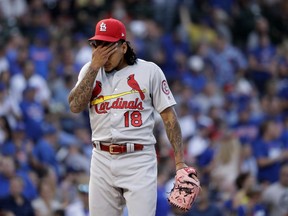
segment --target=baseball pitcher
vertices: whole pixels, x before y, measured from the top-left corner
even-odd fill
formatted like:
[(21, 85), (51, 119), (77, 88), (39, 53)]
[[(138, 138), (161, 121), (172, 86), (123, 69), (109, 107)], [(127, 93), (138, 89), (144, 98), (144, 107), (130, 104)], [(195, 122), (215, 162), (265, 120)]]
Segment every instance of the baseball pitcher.
[(138, 59), (126, 38), (126, 30), (124, 24), (118, 20), (110, 18), (99, 21), (96, 25), (95, 34), (89, 41), (93, 49), (92, 60), (83, 66), (79, 74), (77, 83), (70, 93), (69, 98), (70, 110), (75, 113), (79, 113), (88, 107), (92, 134), (93, 152), (91, 162), (89, 190), (89, 207), (91, 216), (120, 216), (126, 203), (130, 216), (154, 216), (156, 208), (157, 188), (157, 160), (154, 146), (156, 142), (153, 132), (154, 122), (154, 111), (159, 112), (164, 122), (168, 137), (174, 149), (177, 174), (175, 178), (175, 185), (171, 192), (169, 202), (179, 210), (187, 211), (195, 199), (199, 191), (199, 182), (196, 176), (196, 170), (184, 164), (181, 132), (174, 109), (175, 101), (162, 70), (154, 63)]

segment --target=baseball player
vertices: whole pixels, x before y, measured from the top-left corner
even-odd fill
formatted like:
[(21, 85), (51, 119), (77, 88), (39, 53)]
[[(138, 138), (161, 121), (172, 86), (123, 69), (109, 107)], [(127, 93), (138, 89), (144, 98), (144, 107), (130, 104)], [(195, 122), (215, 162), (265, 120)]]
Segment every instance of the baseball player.
[(154, 118), (154, 111), (159, 112), (165, 125), (168, 137), (174, 149), (176, 170), (187, 167), (184, 163), (181, 132), (174, 109), (175, 101), (162, 71), (156, 64), (138, 59), (126, 38), (126, 32), (124, 24), (118, 20), (110, 18), (99, 21), (96, 26), (95, 35), (88, 40), (93, 47), (92, 60), (83, 66), (79, 74), (77, 83), (70, 93), (69, 98), (70, 110), (76, 114), (88, 107), (92, 132), (93, 153), (91, 161), (89, 191), (89, 209), (91, 215), (110, 216), (121, 216), (125, 203), (128, 210), (129, 216), (155, 216), (157, 186), (156, 182), (157, 176), (157, 163), (154, 145), (156, 141), (153, 135)]

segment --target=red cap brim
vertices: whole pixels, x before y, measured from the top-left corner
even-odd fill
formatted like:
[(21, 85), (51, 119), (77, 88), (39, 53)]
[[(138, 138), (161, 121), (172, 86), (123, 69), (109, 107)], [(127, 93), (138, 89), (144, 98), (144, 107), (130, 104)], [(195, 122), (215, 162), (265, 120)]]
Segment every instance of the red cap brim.
[(93, 40), (97, 40), (111, 42), (115, 42), (121, 39), (113, 37), (102, 35), (96, 35), (92, 37), (88, 40), (90, 41)]

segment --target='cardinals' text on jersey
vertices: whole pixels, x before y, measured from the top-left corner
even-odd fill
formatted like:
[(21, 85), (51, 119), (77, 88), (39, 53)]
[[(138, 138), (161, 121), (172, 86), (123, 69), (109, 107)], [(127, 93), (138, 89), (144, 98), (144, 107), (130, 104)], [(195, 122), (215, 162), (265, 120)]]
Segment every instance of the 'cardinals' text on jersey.
[[(176, 104), (176, 103), (167, 83), (166, 79), (161, 69), (154, 63), (138, 59), (137, 64), (132, 65), (115, 72), (107, 73), (102, 69), (100, 69), (95, 81), (89, 108), (90, 116), (90, 122), (92, 130), (92, 141), (104, 141), (118, 143), (135, 142), (145, 144), (155, 144), (155, 138), (153, 134), (153, 129), (155, 120), (154, 115), (154, 108), (160, 113), (165, 109)], [(81, 70), (78, 79), (78, 84), (84, 76), (90, 64), (89, 61)]]

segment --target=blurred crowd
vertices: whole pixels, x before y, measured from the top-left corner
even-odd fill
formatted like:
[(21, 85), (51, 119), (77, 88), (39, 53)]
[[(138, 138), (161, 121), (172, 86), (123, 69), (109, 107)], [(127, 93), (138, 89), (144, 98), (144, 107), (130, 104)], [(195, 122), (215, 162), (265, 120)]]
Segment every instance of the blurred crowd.
[[(288, 0), (106, 0), (0, 0), (0, 215), (19, 216), (83, 216), (88, 215), (88, 188), (91, 145), (88, 113), (74, 114), (70, 112), (67, 97), (76, 82), (80, 68), (90, 60), (92, 51), (87, 39), (94, 35), (95, 25), (99, 19), (111, 17), (119, 19), (127, 25), (128, 38), (139, 58), (155, 62), (163, 69), (177, 102), (176, 108), (183, 136), (186, 164), (197, 167), (202, 186), (201, 194), (192, 209), (185, 216), (288, 216)], [(154, 132), (157, 139), (156, 147), (159, 165), (158, 182), (157, 216), (173, 216), (166, 198), (173, 185), (175, 170), (172, 148), (166, 136), (161, 119), (157, 118)]]

